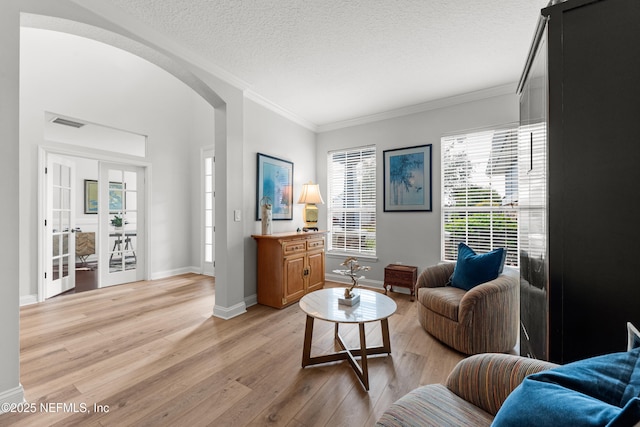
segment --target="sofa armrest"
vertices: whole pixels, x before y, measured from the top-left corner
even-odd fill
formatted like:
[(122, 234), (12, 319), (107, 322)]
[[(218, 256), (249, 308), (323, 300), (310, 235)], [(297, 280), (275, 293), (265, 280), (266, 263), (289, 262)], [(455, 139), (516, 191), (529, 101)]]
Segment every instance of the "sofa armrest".
[(485, 353), (468, 357), (457, 364), (446, 381), (446, 386), (454, 393), (463, 399), (479, 407), (492, 415), (496, 414), (506, 398), (523, 380), (528, 375), (559, 366), (549, 362), (508, 354)]
[(455, 267), (455, 263), (444, 263), (425, 268), (418, 278), (416, 284), (416, 290), (422, 287), (434, 288), (437, 287), (444, 287), (447, 283), (453, 273)]

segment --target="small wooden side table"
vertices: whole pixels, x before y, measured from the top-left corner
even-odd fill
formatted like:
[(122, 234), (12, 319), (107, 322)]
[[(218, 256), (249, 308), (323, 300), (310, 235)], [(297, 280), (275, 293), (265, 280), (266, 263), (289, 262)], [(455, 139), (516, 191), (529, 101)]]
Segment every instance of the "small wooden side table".
[(415, 297), (415, 286), (417, 279), (417, 266), (412, 266), (397, 264), (390, 264), (385, 268), (384, 281), (385, 296), (389, 286), (393, 292), (393, 286), (404, 287), (410, 289), (411, 295), (411, 301), (414, 301)]

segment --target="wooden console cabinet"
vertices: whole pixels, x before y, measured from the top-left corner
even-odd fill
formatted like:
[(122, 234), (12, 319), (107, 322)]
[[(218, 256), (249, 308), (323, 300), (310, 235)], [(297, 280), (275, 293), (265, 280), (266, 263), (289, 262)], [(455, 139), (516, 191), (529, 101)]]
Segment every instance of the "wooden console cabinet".
[(277, 308), (282, 308), (296, 302), (307, 293), (323, 288), (325, 280), (325, 231), (317, 232), (281, 233), (269, 235), (252, 235), (258, 244), (257, 269), (257, 303)]

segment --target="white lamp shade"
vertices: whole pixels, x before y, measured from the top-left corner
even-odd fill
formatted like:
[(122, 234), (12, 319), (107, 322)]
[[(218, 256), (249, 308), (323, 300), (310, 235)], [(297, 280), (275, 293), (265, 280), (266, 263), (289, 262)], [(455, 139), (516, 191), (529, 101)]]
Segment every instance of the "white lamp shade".
[(320, 193), (319, 186), (318, 184), (314, 184), (308, 183), (310, 184), (303, 184), (303, 187), (298, 203), (303, 204), (323, 204), (324, 202)]

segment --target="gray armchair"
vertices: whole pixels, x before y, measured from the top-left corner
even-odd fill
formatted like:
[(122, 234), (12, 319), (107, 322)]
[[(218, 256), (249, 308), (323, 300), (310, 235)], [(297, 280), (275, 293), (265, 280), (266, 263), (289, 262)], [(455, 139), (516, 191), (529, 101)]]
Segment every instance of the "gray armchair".
[(419, 322), (428, 333), (447, 345), (465, 354), (472, 354), (492, 352), (505, 353), (513, 349), (517, 341), (519, 326), (519, 275), (515, 270), (505, 267), (503, 273), (494, 280), (480, 284), (468, 291), (446, 285), (455, 268), (454, 262), (430, 267), (424, 270), (419, 277), (416, 286)]

